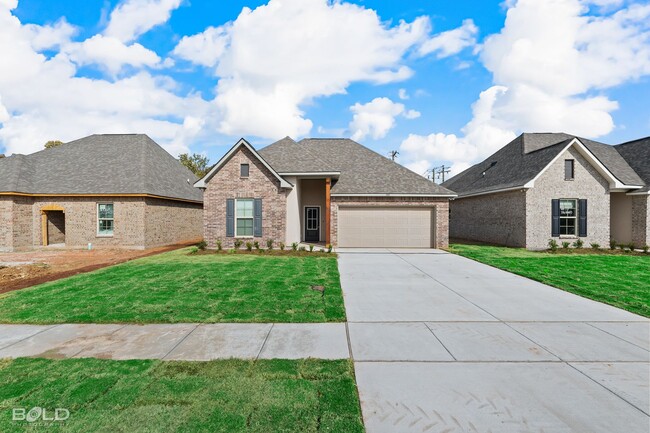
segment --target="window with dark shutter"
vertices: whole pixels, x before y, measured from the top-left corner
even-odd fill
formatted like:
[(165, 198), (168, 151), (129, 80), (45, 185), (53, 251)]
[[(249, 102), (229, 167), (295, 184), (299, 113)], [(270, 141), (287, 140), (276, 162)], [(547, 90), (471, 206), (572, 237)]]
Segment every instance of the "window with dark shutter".
[(226, 199), (226, 237), (234, 237), (235, 233), (234, 227), (235, 217), (235, 199)]
[(572, 159), (568, 159), (566, 160), (565, 161), (565, 180), (573, 180), (574, 178), (574, 160)]
[(254, 229), (253, 231), (255, 237), (263, 237), (262, 228), (262, 198), (259, 199), (254, 199), (254, 213), (253, 211), (254, 219), (253, 225)]
[(559, 237), (560, 233), (560, 199), (552, 199), (552, 237)]
[(245, 178), (249, 177), (249, 164), (241, 164), (240, 167), (240, 177), (244, 177)]
[(587, 237), (587, 199), (580, 199), (578, 202), (578, 237)]

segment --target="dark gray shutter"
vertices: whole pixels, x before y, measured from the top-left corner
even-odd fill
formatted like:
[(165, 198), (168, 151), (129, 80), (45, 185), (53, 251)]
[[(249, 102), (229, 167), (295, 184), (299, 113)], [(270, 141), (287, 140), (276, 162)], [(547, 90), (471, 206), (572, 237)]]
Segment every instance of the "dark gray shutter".
[(587, 199), (580, 199), (578, 202), (578, 237), (587, 237)]
[(559, 237), (560, 233), (560, 199), (552, 199), (552, 237)]
[(226, 199), (226, 237), (235, 237), (235, 199)]
[(254, 231), (254, 237), (262, 237), (262, 199), (254, 199), (254, 225), (253, 223)]

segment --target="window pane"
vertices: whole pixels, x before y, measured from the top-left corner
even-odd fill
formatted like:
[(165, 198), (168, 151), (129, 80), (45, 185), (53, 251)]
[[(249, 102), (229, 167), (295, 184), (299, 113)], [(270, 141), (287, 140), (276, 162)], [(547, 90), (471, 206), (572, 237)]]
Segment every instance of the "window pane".
[(253, 218), (253, 199), (241, 199), (237, 201), (237, 218)]
[(576, 215), (576, 201), (574, 200), (560, 200), (560, 216), (565, 217), (575, 217)]
[(99, 218), (107, 218), (111, 219), (114, 217), (113, 204), (99, 204), (98, 207), (98, 214)]
[(237, 230), (236, 236), (253, 236), (253, 219), (247, 218), (246, 219), (238, 218), (237, 221)]
[(560, 234), (563, 235), (575, 235), (576, 233), (576, 219), (574, 218), (560, 218)]
[(99, 226), (98, 233), (101, 235), (109, 235), (113, 234), (113, 227), (114, 223), (113, 220), (99, 220)]
[(249, 175), (249, 164), (241, 164), (240, 167), (240, 176), (243, 177), (248, 177)]

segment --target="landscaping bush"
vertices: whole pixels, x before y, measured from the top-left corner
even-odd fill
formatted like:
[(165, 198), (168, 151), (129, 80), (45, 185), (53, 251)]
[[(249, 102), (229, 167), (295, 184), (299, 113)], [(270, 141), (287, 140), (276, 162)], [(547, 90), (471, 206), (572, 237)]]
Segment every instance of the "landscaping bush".
[(304, 251), (302, 252), (306, 251), (306, 248), (304, 246), (300, 246), (298, 250), (299, 251)]
[(271, 250), (273, 249), (274, 241), (273, 239), (267, 239), (266, 241), (266, 245), (269, 250)]
[(314, 247), (315, 246), (310, 244), (309, 247), (309, 252), (313, 252)]
[(632, 252), (635, 250), (635, 244), (633, 243), (629, 243), (628, 245), (627, 243), (627, 247), (631, 253)]
[(300, 245), (296, 242), (293, 242), (291, 245), (293, 251), (297, 251), (298, 249), (298, 245)]
[(260, 249), (260, 246), (258, 241), (254, 241), (253, 246), (254, 244), (255, 249), (258, 250)]
[(244, 242), (240, 239), (235, 239), (234, 242), (234, 249), (236, 250), (240, 249), (243, 243)]
[(597, 250), (599, 250), (600, 249), (600, 245), (597, 243), (591, 243), (590, 245), (592, 249)]
[(645, 244), (642, 248), (642, 249), (644, 253), (648, 253), (648, 252), (650, 248), (650, 246), (646, 245)]
[(327, 253), (331, 253), (333, 248), (333, 245), (332, 244), (328, 244), (327, 247)]
[(250, 242), (246, 242), (245, 247), (246, 245), (246, 250), (248, 251), (252, 251), (253, 245), (254, 244)]
[(280, 250), (284, 251), (285, 249), (285, 244), (282, 242), (280, 242), (279, 245)]
[(216, 242), (217, 250), (220, 251), (222, 250), (222, 242), (219, 238)]
[(579, 249), (583, 248), (584, 245), (584, 241), (581, 239), (577, 239), (577, 240), (573, 242), (573, 247), (577, 249)]
[(616, 240), (612, 239), (609, 244), (610, 246), (610, 250), (615, 250), (617, 246)]
[(201, 250), (205, 250), (207, 246), (207, 242), (204, 240), (203, 240), (198, 243), (197, 243), (196, 247)]
[(566, 241), (563, 241), (562, 244), (562, 248), (566, 250), (570, 247), (570, 242)]
[(190, 254), (194, 254), (198, 253), (199, 249), (197, 246), (195, 246), (190, 249)]
[(549, 239), (548, 243), (549, 249), (553, 252), (557, 251), (558, 247), (558, 244), (556, 240), (554, 239)]

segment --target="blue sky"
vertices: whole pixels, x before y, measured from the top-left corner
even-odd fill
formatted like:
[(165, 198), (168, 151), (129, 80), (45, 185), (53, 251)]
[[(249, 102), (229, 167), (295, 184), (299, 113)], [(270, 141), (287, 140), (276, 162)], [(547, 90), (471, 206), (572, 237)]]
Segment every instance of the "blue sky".
[(186, 151), (205, 153), (215, 162), (241, 135), (259, 147), (285, 136), (349, 136), (385, 155), (392, 149), (401, 151), (399, 161), (419, 173), (437, 164), (453, 165), (455, 173), (492, 153), (522, 131), (565, 131), (613, 144), (649, 135), (650, 123), (647, 97), (650, 93), (650, 4), (620, 0), (399, 1), (329, 2), (325, 0), (215, 1), (160, 0), (84, 1), (0, 0), (0, 57), (11, 60), (0, 64), (0, 153), (29, 153), (40, 149), (46, 139), (70, 140), (95, 132), (146, 132), (173, 154)]

